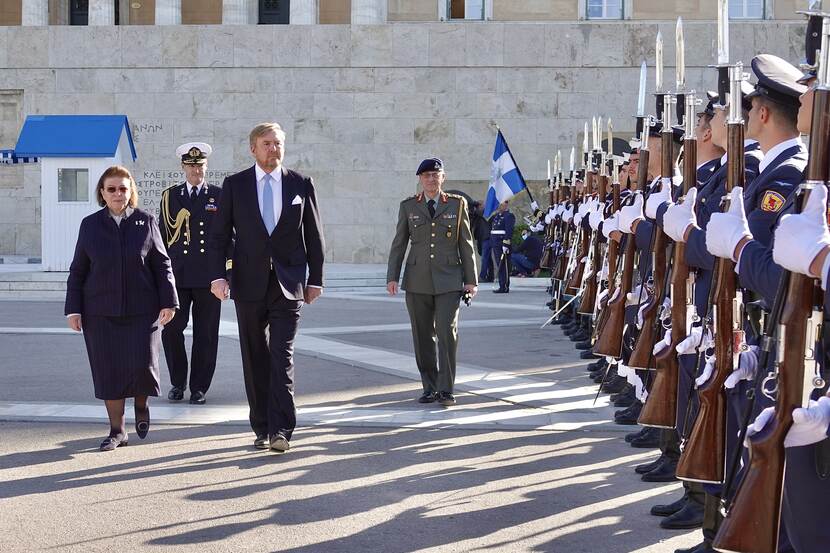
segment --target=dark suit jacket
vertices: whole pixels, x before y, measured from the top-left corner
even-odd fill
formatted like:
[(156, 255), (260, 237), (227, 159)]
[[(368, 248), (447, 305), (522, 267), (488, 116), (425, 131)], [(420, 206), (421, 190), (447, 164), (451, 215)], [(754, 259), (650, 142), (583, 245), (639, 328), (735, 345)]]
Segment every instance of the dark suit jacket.
[[(219, 209), (211, 230), (209, 242), (209, 263), (211, 280), (225, 278), (225, 255), (235, 231), (233, 254), (233, 273), (234, 285), (231, 291), (231, 298), (242, 301), (259, 301), (266, 297), (271, 264), (277, 277), (292, 300), (302, 300), (308, 269), (308, 285), (323, 286), (324, 240), (314, 187), (311, 179), (289, 169), (282, 167), (282, 213), (272, 234), (268, 236), (259, 207), (255, 168), (253, 167), (227, 177), (223, 183)], [(292, 203), (297, 196), (301, 199), (297, 204)]]
[[(210, 233), (210, 229), (218, 211), (221, 192), (221, 188), (213, 185), (206, 185), (195, 201), (191, 201), (186, 182), (166, 189), (162, 195), (168, 197), (169, 205), (169, 214), (160, 213), (161, 223), (160, 228), (172, 265), (177, 287), (182, 288), (210, 288), (211, 279), (208, 261), (207, 244)], [(169, 215), (174, 220), (182, 208), (189, 211), (190, 242), (187, 241), (184, 228), (182, 228), (176, 241), (171, 243), (174, 232), (165, 222), (165, 217)]]
[(533, 263), (535, 267), (538, 267), (543, 251), (543, 242), (538, 238), (531, 235), (526, 238), (516, 249), (516, 253), (523, 253)]
[(106, 207), (83, 219), (67, 283), (65, 314), (79, 313), (84, 316), (89, 315), (121, 317), (150, 314), (158, 314), (161, 308), (177, 308), (179, 304), (170, 262), (155, 218), (147, 212), (137, 209), (118, 226), (110, 216)]

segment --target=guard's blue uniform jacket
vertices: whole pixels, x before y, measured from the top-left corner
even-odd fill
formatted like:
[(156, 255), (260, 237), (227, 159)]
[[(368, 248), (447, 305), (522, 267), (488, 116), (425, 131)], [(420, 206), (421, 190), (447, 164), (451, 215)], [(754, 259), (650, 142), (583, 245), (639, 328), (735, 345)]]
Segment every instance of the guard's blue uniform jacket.
[(500, 290), (509, 290), (509, 273), (508, 269), (509, 253), (504, 256), (504, 260), (500, 263), (497, 260), (502, 259), (503, 247), (511, 248), (513, 231), (515, 226), (515, 217), (508, 209), (502, 213), (497, 213), (493, 215), (491, 219), (490, 246), (492, 254), (495, 258), (495, 268), (498, 268), (498, 281)]

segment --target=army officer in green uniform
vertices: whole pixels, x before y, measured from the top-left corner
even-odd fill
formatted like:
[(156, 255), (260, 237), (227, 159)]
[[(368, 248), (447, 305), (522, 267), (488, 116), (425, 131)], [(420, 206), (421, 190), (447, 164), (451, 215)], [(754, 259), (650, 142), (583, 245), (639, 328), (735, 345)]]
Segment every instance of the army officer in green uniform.
[[(406, 303), (411, 323), (416, 360), (422, 378), (423, 394), (418, 401), (422, 403), (438, 402), (445, 406), (455, 405), (453, 390), (456, 368), (458, 310), (463, 293), (468, 291), (471, 297), (477, 292), (477, 276), (474, 249), (467, 204), (463, 197), (443, 192), (441, 188), (445, 178), (442, 160), (435, 158), (423, 160), (417, 171), (421, 188), (418, 194), (401, 202), (396, 230), (389, 257), (387, 276), (387, 290), (392, 295), (397, 294), (402, 264), (409, 243), (402, 288), (406, 293)], [(436, 336), (438, 344), (437, 358), (435, 343)]]

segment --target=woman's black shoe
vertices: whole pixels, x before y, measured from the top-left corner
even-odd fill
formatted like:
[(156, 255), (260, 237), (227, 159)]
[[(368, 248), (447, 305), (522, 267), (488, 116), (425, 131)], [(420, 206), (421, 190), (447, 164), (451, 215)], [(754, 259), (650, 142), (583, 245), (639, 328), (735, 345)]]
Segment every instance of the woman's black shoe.
[(149, 406), (147, 406), (143, 409), (135, 408), (135, 427), (138, 438), (143, 439), (147, 436), (150, 426), (150, 417)]

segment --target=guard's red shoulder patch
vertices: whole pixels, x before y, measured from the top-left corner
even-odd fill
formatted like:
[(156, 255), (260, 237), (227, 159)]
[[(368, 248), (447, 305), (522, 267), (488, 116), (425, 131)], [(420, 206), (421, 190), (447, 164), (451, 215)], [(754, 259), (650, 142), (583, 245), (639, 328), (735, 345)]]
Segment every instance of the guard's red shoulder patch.
[(781, 210), (785, 203), (785, 198), (780, 193), (772, 191), (767, 191), (764, 195), (761, 202), (761, 210), (768, 212), (777, 212)]

